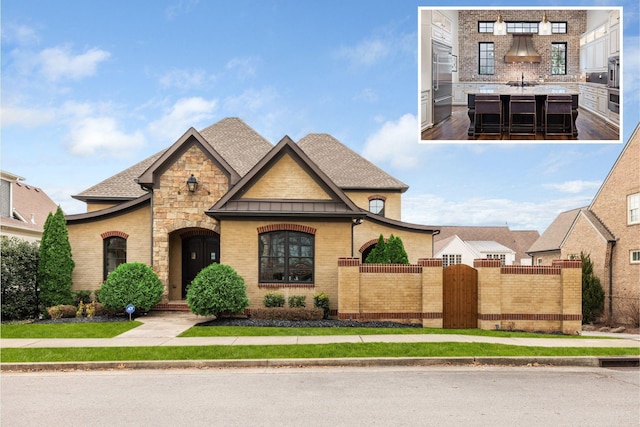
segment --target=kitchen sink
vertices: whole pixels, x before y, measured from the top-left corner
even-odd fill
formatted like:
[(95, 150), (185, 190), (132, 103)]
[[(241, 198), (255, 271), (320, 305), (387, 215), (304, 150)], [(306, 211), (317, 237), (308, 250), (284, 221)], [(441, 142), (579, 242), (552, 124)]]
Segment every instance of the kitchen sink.
[(525, 87), (530, 86), (537, 86), (538, 84), (537, 82), (533, 81), (508, 81), (506, 84), (509, 86), (514, 86), (518, 87), (525, 86)]

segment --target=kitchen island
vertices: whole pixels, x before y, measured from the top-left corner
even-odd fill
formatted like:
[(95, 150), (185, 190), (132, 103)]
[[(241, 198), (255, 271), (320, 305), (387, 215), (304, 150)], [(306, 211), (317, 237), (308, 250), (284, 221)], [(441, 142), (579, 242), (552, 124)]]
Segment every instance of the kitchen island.
[(543, 107), (548, 95), (571, 95), (572, 103), (573, 137), (578, 137), (578, 132), (575, 123), (578, 113), (578, 91), (568, 89), (564, 87), (547, 85), (516, 87), (505, 85), (489, 85), (485, 86), (481, 86), (467, 93), (468, 115), (471, 122), (468, 131), (468, 136), (474, 136), (474, 130), (475, 96), (479, 94), (499, 94), (502, 102), (502, 115), (503, 119), (501, 125), (503, 131), (508, 131), (509, 103), (511, 95), (534, 95), (536, 100), (536, 113), (537, 119), (536, 127), (538, 131), (543, 131)]

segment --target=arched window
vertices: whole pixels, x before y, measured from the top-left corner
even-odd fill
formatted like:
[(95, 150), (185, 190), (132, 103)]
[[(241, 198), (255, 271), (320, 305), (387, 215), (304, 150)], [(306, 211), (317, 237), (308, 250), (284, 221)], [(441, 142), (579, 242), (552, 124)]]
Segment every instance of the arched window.
[(126, 239), (118, 236), (111, 236), (103, 239), (103, 280), (106, 280), (109, 274), (113, 271), (121, 264), (126, 262)]
[(259, 234), (259, 283), (313, 283), (314, 273), (314, 235), (302, 232), (284, 230), (263, 233)]
[(385, 201), (382, 199), (376, 198), (369, 200), (369, 211), (372, 213), (383, 216), (385, 215)]

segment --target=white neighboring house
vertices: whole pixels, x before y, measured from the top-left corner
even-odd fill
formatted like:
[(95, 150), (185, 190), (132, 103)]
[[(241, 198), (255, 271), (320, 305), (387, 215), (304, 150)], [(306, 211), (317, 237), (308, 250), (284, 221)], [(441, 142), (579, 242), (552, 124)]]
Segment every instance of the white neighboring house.
[(56, 211), (57, 206), (42, 189), (22, 182), (24, 178), (5, 171), (1, 171), (0, 186), (0, 235), (9, 237), (13, 237), (32, 242), (41, 240), (44, 224), (49, 214)]
[(436, 242), (434, 246), (434, 258), (443, 258), (443, 268), (455, 264), (465, 264), (473, 267), (473, 260), (478, 259), (486, 258), (493, 259), (500, 259), (503, 265), (513, 265), (516, 257), (515, 251), (501, 244), (494, 241), (463, 241), (458, 235), (453, 235), (446, 239)]

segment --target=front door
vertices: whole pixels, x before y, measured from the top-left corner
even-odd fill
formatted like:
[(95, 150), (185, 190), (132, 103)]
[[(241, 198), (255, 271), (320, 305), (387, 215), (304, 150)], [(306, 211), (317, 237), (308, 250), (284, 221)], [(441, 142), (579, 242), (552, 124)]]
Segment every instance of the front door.
[(186, 299), (187, 289), (192, 281), (203, 268), (215, 262), (219, 263), (220, 242), (218, 236), (192, 236), (182, 240), (182, 299)]

